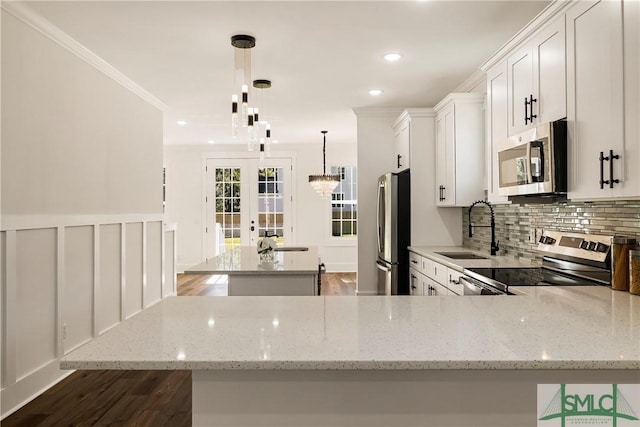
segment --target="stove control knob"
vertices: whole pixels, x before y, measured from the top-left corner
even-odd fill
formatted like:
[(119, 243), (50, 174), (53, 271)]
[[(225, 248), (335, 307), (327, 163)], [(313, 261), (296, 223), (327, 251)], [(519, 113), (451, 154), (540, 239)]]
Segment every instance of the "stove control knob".
[(551, 237), (547, 237), (546, 242), (548, 244), (554, 244), (556, 241), (557, 240)]
[(539, 238), (539, 243), (543, 243), (544, 244), (546, 243), (546, 239), (547, 237), (543, 235)]
[(586, 250), (588, 250), (589, 246), (589, 242), (585, 240), (583, 240), (580, 244), (580, 248)]
[(593, 251), (595, 251), (597, 246), (597, 243), (595, 242), (589, 242), (588, 250)]
[(601, 243), (597, 243), (597, 246), (596, 251), (599, 252), (604, 253), (608, 251), (609, 247), (608, 245)]

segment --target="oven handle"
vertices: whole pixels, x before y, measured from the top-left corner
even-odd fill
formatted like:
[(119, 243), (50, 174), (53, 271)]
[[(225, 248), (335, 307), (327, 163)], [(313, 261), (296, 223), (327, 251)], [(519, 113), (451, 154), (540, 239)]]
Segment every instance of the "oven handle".
[(532, 141), (528, 142), (527, 141), (527, 145), (526, 156), (527, 158), (525, 163), (527, 167), (527, 184), (533, 183), (533, 179), (531, 163), (532, 143)]
[(460, 276), (459, 281), (464, 287), (463, 292), (465, 296), (464, 289), (468, 289), (479, 290), (480, 292), (476, 292), (473, 294), (480, 294), (483, 289), (488, 290), (492, 292), (496, 295), (509, 295), (508, 290), (504, 292), (494, 287), (480, 282), (467, 276)]

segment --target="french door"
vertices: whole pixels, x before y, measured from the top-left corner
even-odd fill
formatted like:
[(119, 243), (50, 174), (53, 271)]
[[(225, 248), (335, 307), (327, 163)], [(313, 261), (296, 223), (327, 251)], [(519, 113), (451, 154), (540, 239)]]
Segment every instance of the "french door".
[(206, 170), (206, 253), (208, 258), (238, 246), (257, 246), (258, 238), (264, 236), (265, 232), (276, 235), (279, 243), (293, 243), (292, 210), (291, 159), (239, 159), (207, 159)]

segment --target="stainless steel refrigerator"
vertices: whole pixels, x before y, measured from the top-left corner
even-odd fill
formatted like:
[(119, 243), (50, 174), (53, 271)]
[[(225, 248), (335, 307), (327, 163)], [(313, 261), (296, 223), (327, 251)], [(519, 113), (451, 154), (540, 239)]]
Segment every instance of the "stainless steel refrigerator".
[(378, 178), (377, 191), (377, 245), (378, 293), (384, 295), (409, 295), (409, 256), (408, 247), (410, 243), (410, 172), (407, 170), (400, 173), (388, 173)]

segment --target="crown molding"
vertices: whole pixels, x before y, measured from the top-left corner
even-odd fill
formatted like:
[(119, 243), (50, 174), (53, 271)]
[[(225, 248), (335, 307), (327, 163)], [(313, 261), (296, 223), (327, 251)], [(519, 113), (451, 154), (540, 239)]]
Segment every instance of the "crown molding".
[(125, 75), (81, 44), (59, 28), (29, 7), (24, 1), (3, 1), (1, 4), (2, 11), (6, 12), (10, 14), (83, 60), (138, 96), (163, 112), (168, 110), (168, 106)]
[(394, 118), (403, 112), (406, 108), (396, 107), (354, 107), (353, 110), (357, 117), (388, 117), (393, 116)]
[(479, 85), (484, 83), (483, 92), (487, 91), (486, 90), (486, 72), (478, 68), (473, 74), (466, 79), (457, 87), (453, 91), (453, 93), (464, 93), (469, 92)]
[(571, 5), (580, 0), (554, 0), (506, 43), (487, 60), (479, 66), (482, 71), (487, 72), (493, 66), (505, 58), (517, 46), (540, 29), (553, 18), (559, 15), (568, 9)]

